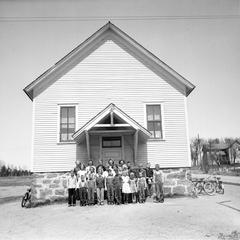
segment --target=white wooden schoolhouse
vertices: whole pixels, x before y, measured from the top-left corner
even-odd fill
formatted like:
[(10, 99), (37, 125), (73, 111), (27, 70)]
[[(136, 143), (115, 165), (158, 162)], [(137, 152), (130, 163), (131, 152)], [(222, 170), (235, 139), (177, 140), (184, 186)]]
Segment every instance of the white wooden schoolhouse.
[[(156, 163), (176, 180), (175, 184), (169, 183), (170, 189), (167, 189), (169, 176), (166, 177), (166, 190), (172, 194), (180, 189), (177, 180), (186, 180), (186, 174), (191, 164), (186, 99), (195, 86), (117, 27), (109, 22), (73, 50), (26, 87), (24, 91), (33, 102), (33, 144), (32, 169), (37, 179), (33, 182), (33, 195), (37, 201), (47, 200), (52, 201), (65, 196), (65, 173), (74, 168), (77, 160), (86, 164), (90, 158), (96, 166), (100, 158), (105, 162), (109, 159), (130, 161), (134, 166), (150, 162), (153, 168)], [(186, 192), (185, 188), (180, 192)]]

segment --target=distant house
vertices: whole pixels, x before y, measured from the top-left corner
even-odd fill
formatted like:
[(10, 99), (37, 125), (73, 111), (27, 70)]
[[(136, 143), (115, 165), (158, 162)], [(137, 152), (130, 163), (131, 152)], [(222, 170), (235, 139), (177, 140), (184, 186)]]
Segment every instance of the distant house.
[[(145, 164), (149, 161), (153, 166), (157, 163), (170, 174), (176, 177), (176, 171), (181, 179), (185, 179), (187, 170), (191, 166), (186, 99), (194, 88), (193, 84), (188, 81), (117, 27), (109, 22), (78, 46), (29, 85), (23, 90), (33, 102), (33, 149), (32, 170), (37, 178), (33, 184), (36, 202), (44, 199), (53, 200), (65, 196), (65, 173), (74, 168), (77, 160), (86, 164), (90, 158), (96, 165), (101, 158), (105, 162), (109, 159), (130, 161), (134, 165)], [(175, 185), (169, 184), (169, 194), (173, 194)], [(187, 191), (178, 187), (176, 190)]]
[(235, 163), (237, 159), (237, 161), (239, 161), (240, 143), (238, 140), (234, 140), (233, 142), (229, 143), (223, 143), (223, 142), (215, 144), (211, 143), (205, 144), (203, 148), (203, 153), (205, 152), (208, 162), (211, 162), (213, 165), (214, 163), (214, 162), (220, 165), (221, 164), (228, 164)]

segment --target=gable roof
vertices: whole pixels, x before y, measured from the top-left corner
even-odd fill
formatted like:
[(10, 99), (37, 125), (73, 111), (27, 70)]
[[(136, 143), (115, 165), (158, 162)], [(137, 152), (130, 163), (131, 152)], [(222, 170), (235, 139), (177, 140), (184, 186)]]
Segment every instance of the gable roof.
[(75, 140), (82, 134), (86, 131), (88, 131), (91, 129), (109, 114), (111, 113), (111, 112), (115, 114), (127, 123), (133, 128), (136, 130), (140, 130), (145, 136), (150, 137), (151, 137), (152, 134), (145, 128), (133, 119), (123, 111), (114, 104), (112, 103), (105, 108), (101, 111), (89, 121), (79, 129), (72, 135), (74, 140)]
[(87, 39), (75, 48), (69, 53), (47, 70), (31, 83), (23, 89), (30, 99), (33, 100), (34, 96), (34, 89), (48, 82), (48, 78), (58, 71), (74, 59), (80, 54), (84, 55), (89, 48), (96, 43), (102, 41), (106, 37), (107, 33), (111, 33), (115, 37), (120, 38), (124, 42), (134, 48), (136, 52), (148, 60), (148, 62), (152, 63), (155, 69), (166, 75), (167, 74), (172, 82), (185, 88), (185, 95), (188, 96), (195, 87), (194, 85), (178, 73), (141, 45), (124, 32), (109, 21), (107, 24), (106, 24)]
[(240, 142), (237, 140), (235, 140), (231, 143), (223, 143), (213, 144), (209, 145), (211, 144), (206, 144), (205, 146), (206, 150), (211, 151), (215, 151), (226, 150), (232, 147), (235, 143), (239, 145), (240, 145)]

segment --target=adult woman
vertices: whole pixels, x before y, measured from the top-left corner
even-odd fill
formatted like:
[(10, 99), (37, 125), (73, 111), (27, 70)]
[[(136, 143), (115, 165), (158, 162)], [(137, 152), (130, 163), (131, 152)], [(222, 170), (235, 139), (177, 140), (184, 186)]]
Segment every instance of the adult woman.
[(104, 172), (106, 169), (103, 163), (103, 160), (101, 159), (99, 159), (99, 163), (97, 167), (96, 168), (97, 174), (100, 167), (101, 167)]
[(114, 161), (111, 157), (108, 161), (108, 165), (110, 169), (113, 169), (114, 165)]
[(96, 173), (96, 168), (93, 164), (93, 161), (91, 160), (89, 160), (88, 165), (86, 168), (86, 171), (88, 175), (90, 173), (90, 169), (93, 168), (94, 168), (94, 173)]
[(125, 164), (124, 160), (120, 160), (119, 163), (118, 167), (118, 171), (119, 175), (122, 175), (123, 167), (124, 163)]

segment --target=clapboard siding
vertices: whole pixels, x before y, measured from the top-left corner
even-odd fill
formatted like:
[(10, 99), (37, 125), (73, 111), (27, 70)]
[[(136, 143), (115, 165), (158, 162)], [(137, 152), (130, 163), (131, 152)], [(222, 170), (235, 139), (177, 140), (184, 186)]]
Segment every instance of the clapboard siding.
[(110, 103), (113, 103), (142, 125), (146, 126), (144, 107), (145, 102), (161, 102), (164, 106), (164, 129), (165, 141), (152, 141), (150, 140), (139, 149), (139, 161), (149, 161), (153, 164), (158, 163), (163, 167), (182, 167), (189, 166), (188, 138), (187, 136), (185, 96), (165, 81), (132, 55), (119, 43), (108, 40), (106, 42), (75, 66), (68, 72), (35, 98), (34, 135), (34, 148), (33, 171), (37, 172), (54, 171), (65, 171), (71, 169), (74, 165), (77, 155), (86, 158), (86, 150), (80, 151), (80, 147), (77, 148), (75, 144), (57, 144), (58, 120), (58, 104), (78, 104), (78, 117), (77, 121), (78, 127), (82, 126)]

